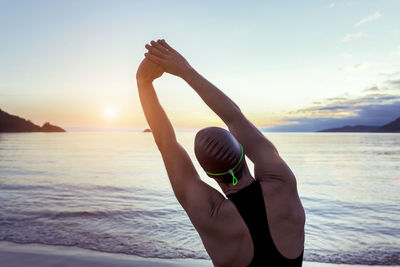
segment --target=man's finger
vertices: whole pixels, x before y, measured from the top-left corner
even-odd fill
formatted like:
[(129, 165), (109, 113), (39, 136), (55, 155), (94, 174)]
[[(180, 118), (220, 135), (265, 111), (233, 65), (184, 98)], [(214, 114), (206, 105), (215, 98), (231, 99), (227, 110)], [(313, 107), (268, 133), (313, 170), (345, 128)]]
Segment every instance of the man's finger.
[(165, 48), (172, 52), (176, 52), (176, 50), (175, 50), (163, 39), (158, 42)]
[(157, 49), (161, 52), (165, 54), (170, 54), (170, 53), (167, 49), (157, 42), (153, 41), (150, 42), (153, 47)]
[(154, 63), (161, 65), (163, 64), (164, 60), (161, 58), (157, 56), (153, 55), (149, 53), (145, 53), (145, 55), (144, 53), (145, 57)]
[(161, 58), (164, 58), (165, 57), (164, 53), (163, 53), (158, 49), (154, 47), (147, 44), (146, 43), (145, 47), (150, 53)]

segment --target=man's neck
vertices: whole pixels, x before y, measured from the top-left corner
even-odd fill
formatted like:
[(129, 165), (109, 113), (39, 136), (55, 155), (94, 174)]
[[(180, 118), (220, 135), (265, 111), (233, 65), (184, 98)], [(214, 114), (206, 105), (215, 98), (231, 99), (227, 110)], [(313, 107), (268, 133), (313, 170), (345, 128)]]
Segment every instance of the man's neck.
[(231, 183), (218, 183), (225, 195), (235, 193), (246, 187), (251, 184), (254, 180), (254, 179), (249, 172), (248, 174), (240, 178), (235, 186)]

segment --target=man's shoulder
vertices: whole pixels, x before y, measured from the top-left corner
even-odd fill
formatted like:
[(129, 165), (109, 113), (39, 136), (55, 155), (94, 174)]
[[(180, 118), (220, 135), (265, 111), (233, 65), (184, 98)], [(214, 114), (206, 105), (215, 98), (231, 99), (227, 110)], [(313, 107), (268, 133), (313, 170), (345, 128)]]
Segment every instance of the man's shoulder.
[(217, 204), (211, 212), (209, 217), (202, 220), (201, 225), (198, 224), (197, 230), (202, 237), (206, 237), (207, 241), (219, 243), (220, 241), (225, 242), (232, 241), (240, 239), (245, 235), (249, 233), (247, 227), (240, 214), (236, 207), (232, 201), (228, 199), (224, 199), (224, 200)]
[(246, 225), (232, 201), (228, 199), (224, 199), (213, 213), (208, 222), (208, 225), (202, 229), (197, 229), (208, 253), (215, 263), (216, 266), (221, 266), (244, 265), (250, 262), (253, 253), (252, 246), (252, 241), (250, 233)]

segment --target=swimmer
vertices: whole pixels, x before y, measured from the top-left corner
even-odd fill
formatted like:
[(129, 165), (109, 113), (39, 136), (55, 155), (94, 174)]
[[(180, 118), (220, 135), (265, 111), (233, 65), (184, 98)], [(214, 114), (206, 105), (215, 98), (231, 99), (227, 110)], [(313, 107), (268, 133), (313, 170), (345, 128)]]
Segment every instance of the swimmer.
[[(139, 96), (146, 119), (151, 129), (156, 144), (161, 154), (174, 194), (197, 231), (214, 265), (219, 267), (246, 266), (301, 267), (303, 261), (305, 213), (297, 191), (296, 177), (279, 154), (276, 148), (245, 116), (237, 105), (225, 94), (196, 71), (181, 54), (174, 49), (164, 40), (152, 41), (144, 47), (148, 50), (136, 74)], [(178, 142), (172, 125), (159, 102), (152, 82), (165, 72), (180, 77), (190, 85), (200, 97), (222, 120), (229, 130), (218, 127), (207, 127), (197, 132), (194, 142), (194, 151), (197, 159), (206, 174), (217, 182), (224, 195), (206, 183), (202, 181), (187, 152)], [(254, 163), (254, 178), (250, 173), (245, 156)]]

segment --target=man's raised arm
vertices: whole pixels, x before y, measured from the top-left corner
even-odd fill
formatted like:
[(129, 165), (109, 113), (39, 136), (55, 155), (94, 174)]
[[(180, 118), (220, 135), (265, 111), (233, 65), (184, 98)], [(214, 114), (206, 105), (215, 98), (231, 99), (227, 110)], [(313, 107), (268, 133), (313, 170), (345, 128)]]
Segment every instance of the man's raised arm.
[(163, 72), (162, 68), (148, 60), (144, 59), (138, 69), (136, 76), (139, 95), (143, 110), (147, 121), (152, 131), (153, 137), (159, 149), (167, 144), (176, 142), (176, 137), (172, 125), (160, 104), (153, 86), (153, 80), (161, 76)]
[(161, 153), (168, 175), (172, 187), (176, 197), (189, 216), (195, 226), (200, 228), (210, 223), (210, 215), (217, 205), (219, 205), (224, 199), (220, 193), (202, 181), (201, 180), (186, 150), (177, 142), (174, 130), (172, 125), (166, 114), (158, 101), (156, 93), (152, 84), (153, 80), (162, 75), (163, 71), (161, 67), (154, 63), (145, 59), (141, 64), (137, 73), (137, 81), (139, 94), (142, 107), (156, 143)]

